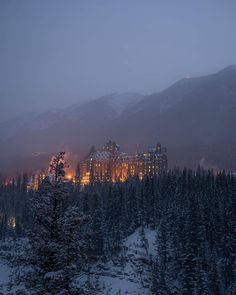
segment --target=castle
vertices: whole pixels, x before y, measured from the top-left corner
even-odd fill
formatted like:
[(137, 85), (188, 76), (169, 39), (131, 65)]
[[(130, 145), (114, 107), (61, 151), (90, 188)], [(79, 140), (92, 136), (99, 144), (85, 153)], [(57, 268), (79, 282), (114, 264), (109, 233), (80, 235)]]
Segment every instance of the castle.
[(163, 148), (160, 143), (153, 147), (149, 147), (147, 151), (131, 154), (120, 152), (120, 146), (114, 142), (110, 141), (104, 145), (102, 149), (96, 151), (93, 146), (86, 158), (78, 163), (77, 172), (77, 179), (81, 185), (86, 185), (98, 182), (124, 182), (131, 176), (136, 176), (140, 179), (142, 179), (146, 176), (153, 176), (167, 170), (167, 153), (166, 148)]

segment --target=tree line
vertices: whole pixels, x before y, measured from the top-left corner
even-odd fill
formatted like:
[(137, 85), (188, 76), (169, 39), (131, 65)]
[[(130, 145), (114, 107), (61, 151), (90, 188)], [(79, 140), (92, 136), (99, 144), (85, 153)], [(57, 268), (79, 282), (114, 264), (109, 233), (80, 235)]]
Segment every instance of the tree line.
[[(216, 175), (211, 171), (205, 171), (200, 169), (196, 171), (175, 169), (154, 177), (147, 177), (142, 181), (135, 177), (129, 179), (124, 183), (97, 183), (82, 189), (71, 184), (61, 182), (57, 188), (53, 187), (52, 180), (46, 179), (41, 185), (38, 192), (34, 193), (27, 192), (25, 188), (26, 178), (17, 185), (7, 186), (2, 185), (0, 189), (0, 201), (1, 223), (0, 234), (2, 239), (9, 236), (19, 238), (26, 236), (28, 231), (34, 229), (34, 235), (30, 237), (33, 249), (40, 255), (39, 250), (36, 246), (35, 241), (40, 239), (40, 218), (35, 220), (36, 212), (41, 212), (42, 220), (46, 209), (53, 204), (51, 199), (53, 195), (58, 197), (57, 203), (59, 207), (58, 220), (50, 231), (67, 238), (59, 243), (66, 244), (68, 252), (63, 252), (50, 248), (53, 257), (53, 251), (57, 252), (57, 260), (62, 260), (61, 269), (69, 269), (72, 277), (73, 270), (67, 266), (78, 260), (74, 256), (79, 254), (80, 259), (78, 272), (90, 267), (97, 261), (108, 261), (120, 251), (123, 240), (137, 229), (147, 227), (155, 229), (157, 233), (156, 254), (150, 261), (152, 287), (150, 292), (157, 295), (220, 294), (235, 294), (236, 290), (235, 278), (236, 274), (235, 254), (236, 244), (235, 220), (236, 216), (236, 178), (224, 171)], [(53, 273), (59, 267), (50, 265), (54, 259), (49, 259), (46, 264), (48, 268), (43, 268), (46, 273)], [(48, 290), (52, 289), (58, 278), (50, 280), (47, 276)], [(9, 217), (15, 217), (15, 227), (10, 227)], [(80, 238), (80, 244), (75, 243), (75, 238), (78, 234)], [(65, 211), (62, 206), (66, 205), (72, 211)], [(64, 282), (64, 289), (69, 288), (68, 282)], [(74, 223), (72, 218), (77, 218), (78, 224)], [(67, 253), (74, 253), (69, 258)], [(51, 239), (55, 242), (53, 233)], [(75, 234), (70, 236), (71, 231)]]

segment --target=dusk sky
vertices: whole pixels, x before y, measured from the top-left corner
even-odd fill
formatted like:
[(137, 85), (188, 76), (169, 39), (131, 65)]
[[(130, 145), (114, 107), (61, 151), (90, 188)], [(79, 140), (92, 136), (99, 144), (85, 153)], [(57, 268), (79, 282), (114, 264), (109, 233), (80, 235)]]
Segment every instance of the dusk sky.
[(159, 91), (185, 76), (195, 76), (213, 73), (231, 64), (236, 64), (236, 0), (141, 0), (102, 0), (98, 1), (82, 0), (73, 1), (45, 0), (0, 0), (0, 122), (14, 115), (29, 111), (63, 107), (77, 102), (91, 99), (114, 92), (135, 92), (147, 94)]

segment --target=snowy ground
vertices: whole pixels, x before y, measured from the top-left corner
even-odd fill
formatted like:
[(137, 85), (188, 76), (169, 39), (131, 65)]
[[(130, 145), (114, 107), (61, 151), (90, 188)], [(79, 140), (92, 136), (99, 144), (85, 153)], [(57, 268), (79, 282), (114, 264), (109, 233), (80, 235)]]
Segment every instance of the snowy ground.
[(139, 230), (138, 230), (127, 238), (124, 242), (123, 246), (123, 250), (116, 261), (107, 263), (103, 265), (101, 270), (97, 269), (97, 278), (101, 287), (99, 294), (110, 295), (151, 295), (150, 288), (151, 284), (150, 277), (150, 262), (155, 252), (155, 246), (156, 232), (148, 229), (145, 230), (146, 247), (144, 247), (144, 243)]
[(5, 264), (3, 260), (0, 260), (0, 294), (6, 294), (6, 284), (9, 280), (9, 277), (11, 272), (9, 267)]
[(16, 240), (12, 239), (8, 239), (0, 242), (0, 295), (15, 294), (23, 294), (24, 293), (16, 293), (20, 291), (18, 290), (23, 290), (25, 295), (26, 294), (28, 294), (23, 286), (17, 286), (13, 288), (11, 293), (8, 292), (8, 286), (7, 286), (10, 281), (10, 277), (12, 273), (12, 269), (9, 266), (7, 262), (8, 257), (12, 255), (12, 253), (16, 253), (16, 252), (20, 251), (22, 246), (26, 241), (25, 239)]
[[(151, 295), (150, 288), (151, 284), (150, 277), (150, 262), (155, 252), (155, 247), (156, 231), (145, 229), (144, 234), (146, 235), (141, 235), (141, 229), (137, 230), (124, 241), (122, 250), (116, 259), (105, 264), (100, 264), (96, 266), (91, 277), (92, 282), (96, 280), (101, 289), (98, 293), (100, 295)], [(6, 285), (9, 280), (9, 276), (11, 272), (9, 267), (4, 263), (3, 259), (0, 259), (0, 294), (7, 294), (6, 289)], [(141, 237), (145, 237), (145, 239)]]

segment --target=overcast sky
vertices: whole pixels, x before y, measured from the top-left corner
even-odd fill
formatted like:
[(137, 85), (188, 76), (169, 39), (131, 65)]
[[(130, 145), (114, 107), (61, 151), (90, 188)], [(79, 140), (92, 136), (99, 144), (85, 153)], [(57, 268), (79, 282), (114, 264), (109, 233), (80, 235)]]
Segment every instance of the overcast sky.
[(16, 114), (33, 109), (41, 109), (66, 106), (82, 100), (87, 100), (115, 92), (138, 92), (146, 94), (159, 91), (179, 79), (186, 76), (195, 76), (215, 72), (228, 65), (236, 63), (236, 0), (106, 0), (0, 0), (0, 121)]

